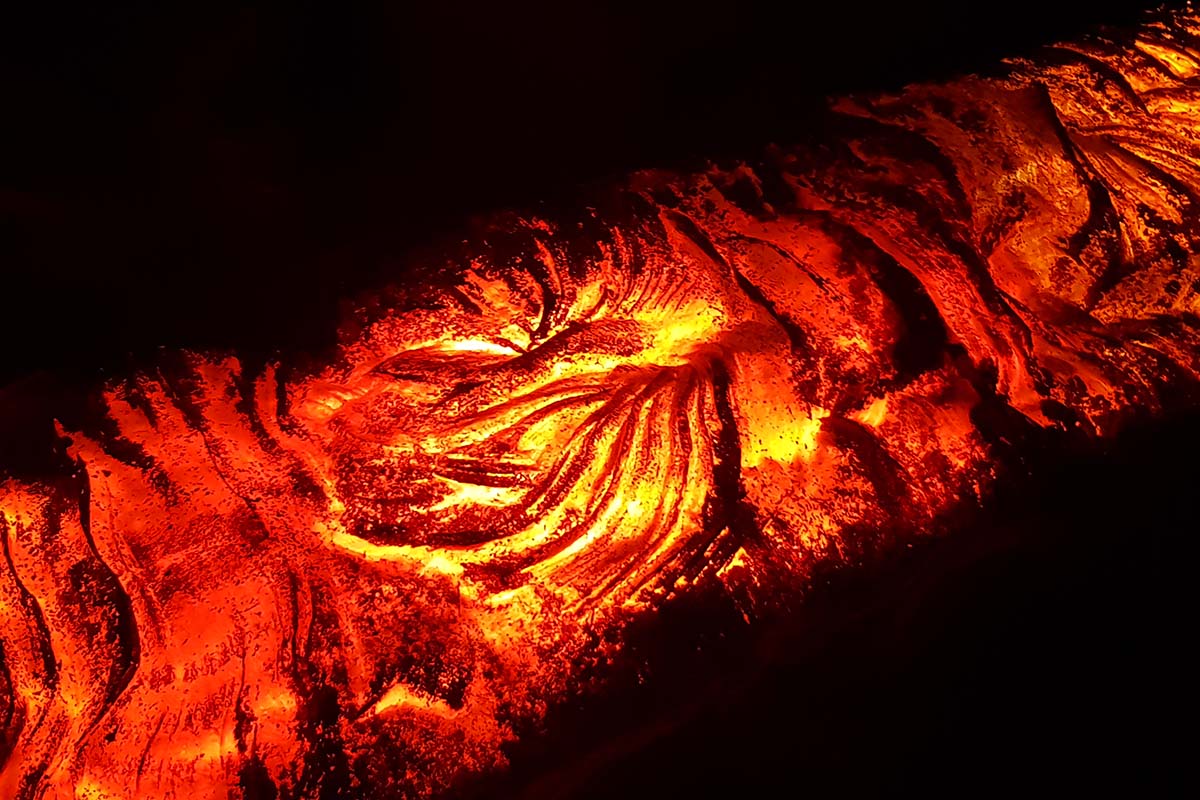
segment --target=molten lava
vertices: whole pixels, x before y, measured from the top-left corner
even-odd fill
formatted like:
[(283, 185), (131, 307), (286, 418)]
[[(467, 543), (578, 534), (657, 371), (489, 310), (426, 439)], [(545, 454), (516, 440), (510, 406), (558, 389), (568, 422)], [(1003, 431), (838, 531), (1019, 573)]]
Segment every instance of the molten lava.
[(940, 528), (950, 511), (986, 496), (1012, 431), (1031, 426), (1103, 438), (1134, 417), (1188, 403), (1200, 373), (1200, 17), (1169, 16), (1130, 33), (1054, 47), (992, 79), (969, 78), (832, 104), (828, 138), (691, 174), (641, 173), (563, 216), (499, 216), (463, 251), (363, 303), (323, 367), (246, 369), (232, 355), (188, 354), (103, 388), (104, 418), (85, 430), (60, 430), (77, 471), (45, 485), (10, 479), (0, 491), (1, 796), (18, 798), (427, 797), (506, 763), (500, 747), (578, 690), (580, 663), (601, 664), (620, 648), (622, 626), (693, 590), (738, 591), (751, 622), (756, 608), (802, 592), (814, 568), (847, 563)]

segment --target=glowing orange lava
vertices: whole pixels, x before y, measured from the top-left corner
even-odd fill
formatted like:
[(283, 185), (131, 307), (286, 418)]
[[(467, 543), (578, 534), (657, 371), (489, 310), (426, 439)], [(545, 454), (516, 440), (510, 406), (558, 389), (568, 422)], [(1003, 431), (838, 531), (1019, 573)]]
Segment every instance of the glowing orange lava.
[(799, 591), (816, 566), (856, 562), (871, 549), (934, 530), (947, 512), (987, 494), (1007, 423), (1106, 437), (1135, 415), (1161, 412), (1200, 376), (1200, 18), (1182, 15), (1012, 63), (1007, 73), (832, 104), (832, 139), (690, 174), (639, 173), (570, 216), (496, 218), (465, 252), (362, 304), (335, 354), (317, 371), (247, 370), (233, 356), (189, 354), (104, 388), (105, 419), (92, 429), (60, 431), (79, 470), (53, 486), (10, 480), (0, 488), (1, 796), (19, 798), (200, 798), (236, 796), (266, 785), (280, 797), (433, 797), (465, 777), (504, 767), (501, 745), (578, 689), (575, 666), (600, 631), (618, 649), (622, 625), (699, 586), (740, 591), (753, 607)]

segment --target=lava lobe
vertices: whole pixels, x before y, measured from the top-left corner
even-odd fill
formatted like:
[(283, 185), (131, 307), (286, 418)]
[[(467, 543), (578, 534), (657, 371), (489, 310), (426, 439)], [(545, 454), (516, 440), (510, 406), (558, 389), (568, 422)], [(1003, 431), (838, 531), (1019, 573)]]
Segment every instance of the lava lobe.
[(751, 625), (760, 611), (797, 599), (816, 571), (855, 564), (944, 529), (956, 510), (987, 497), (1003, 457), (1030, 431), (1057, 431), (1064, 438), (1107, 438), (1133, 419), (1195, 404), (1200, 367), (1200, 22), (1193, 14), (1160, 15), (1141, 28), (1058, 46), (987, 79), (974, 77), (830, 104), (826, 137), (686, 174), (644, 172), (583, 198), (574, 212), (494, 217), (461, 248), (361, 303), (338, 347), (315, 369), (247, 368), (229, 354), (181, 353), (154, 370), (111, 381), (97, 394), (103, 418), (59, 432), (72, 461), (58, 481), (7, 480), (0, 488), (0, 795), (19, 798), (229, 797), (254, 784), (282, 797), (434, 797), (506, 766), (505, 746), (585, 687), (622, 648), (622, 631), (691, 591), (732, 594)]

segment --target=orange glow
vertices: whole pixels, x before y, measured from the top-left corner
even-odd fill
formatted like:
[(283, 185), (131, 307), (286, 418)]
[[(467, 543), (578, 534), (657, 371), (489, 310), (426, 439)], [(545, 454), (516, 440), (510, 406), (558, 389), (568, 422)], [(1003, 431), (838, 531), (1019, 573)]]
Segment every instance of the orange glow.
[(1064, 46), (1054, 63), (1014, 62), (1007, 73), (832, 104), (845, 136), (824, 149), (774, 148), (760, 160), (690, 174), (640, 173), (567, 219), (503, 217), (483, 231), (467, 255), (363, 303), (335, 353), (311, 372), (245, 368), (236, 358), (194, 354), (103, 388), (104, 424), (59, 431), (80, 471), (53, 485), (10, 480), (0, 487), (0, 650), (7, 694), (0, 798), (227, 798), (254, 769), (290, 798), (332, 796), (335, 789), (382, 797), (435, 797), (462, 779), (505, 768), (504, 745), (582, 689), (574, 668), (585, 654), (600, 662), (619, 651), (623, 627), (689, 591), (736, 592), (747, 616), (797, 595), (818, 566), (847, 565), (933, 529), (952, 511), (989, 493), (1006, 430), (980, 410), (1004, 408), (1008, 425), (1108, 437), (1135, 415), (1161, 412), (1175, 384), (1200, 377), (1200, 93), (1197, 19), (1183, 15), (1120, 41)]

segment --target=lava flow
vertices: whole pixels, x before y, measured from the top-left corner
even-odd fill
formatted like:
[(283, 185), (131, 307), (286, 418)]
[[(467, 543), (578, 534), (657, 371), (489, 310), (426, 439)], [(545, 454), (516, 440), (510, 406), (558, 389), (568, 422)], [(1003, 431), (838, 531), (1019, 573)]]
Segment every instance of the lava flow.
[(755, 607), (801, 592), (814, 569), (855, 564), (910, 537), (933, 533), (954, 509), (986, 498), (1011, 430), (1054, 427), (1076, 437), (1108, 437), (1133, 418), (1192, 403), (1200, 372), (1200, 16), (1173, 15), (1010, 62), (1001, 74), (832, 103), (822, 138), (690, 174), (643, 173), (583, 199), (574, 214), (494, 217), (463, 250), (359, 304), (338, 348), (313, 370), (278, 364), (249, 370), (231, 355), (186, 353), (103, 388), (100, 420), (61, 432), (73, 466), (55, 483), (11, 479), (0, 488), (0, 764), (0, 796), (17, 798), (431, 797), (506, 765), (502, 747), (578, 691), (580, 664), (602, 662), (621, 647), (622, 627), (700, 588), (739, 592), (752, 625)]

